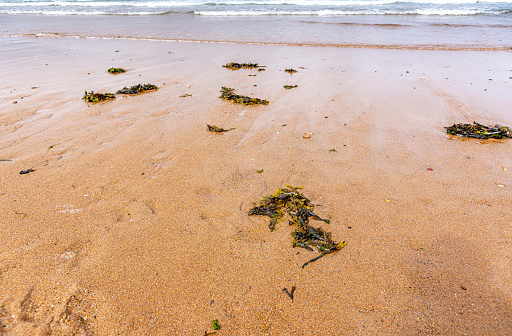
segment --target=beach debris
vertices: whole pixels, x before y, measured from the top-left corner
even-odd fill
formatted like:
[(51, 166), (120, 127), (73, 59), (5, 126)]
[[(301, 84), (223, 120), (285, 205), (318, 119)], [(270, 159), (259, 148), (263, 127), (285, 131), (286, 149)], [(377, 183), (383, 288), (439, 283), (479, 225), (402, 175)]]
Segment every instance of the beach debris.
[(13, 161), (11, 159), (0, 159), (0, 163), (1, 162)]
[(497, 139), (508, 138), (512, 138), (512, 132), (510, 128), (505, 126), (500, 125), (488, 126), (482, 125), (474, 121), (473, 124), (455, 124), (451, 126), (445, 128), (447, 133), (451, 135), (456, 135), (464, 137), (468, 137), (480, 139), (486, 139), (490, 138)]
[(229, 131), (234, 129), (235, 128), (226, 129), (215, 126), (217, 125), (212, 125), (206, 124), (207, 126), (207, 130), (210, 132), (215, 132), (220, 133)]
[(286, 287), (282, 289), (283, 291), (284, 292), (289, 296), (293, 303), (294, 297), (294, 293), (296, 289), (296, 286), (292, 286), (291, 290), (289, 292), (288, 289)]
[(284, 71), (291, 74), (296, 72), (298, 71), (292, 68), (288, 69), (285, 69)]
[(221, 66), (231, 70), (248, 69), (256, 68), (260, 68), (261, 67), (257, 64), (259, 63), (241, 63), (232, 62)]
[(27, 214), (22, 212), (19, 212), (15, 210), (14, 213), (17, 215), (22, 215), (22, 218), (20, 219), (25, 219), (23, 218), (27, 217)]
[(117, 74), (126, 72), (126, 70), (122, 68), (116, 68), (112, 67), (108, 69), (107, 72), (111, 74)]
[(303, 139), (307, 139), (311, 138), (312, 133), (311, 132), (307, 132), (303, 135)]
[(292, 243), (292, 247), (301, 247), (309, 251), (314, 251), (313, 246), (321, 253), (318, 257), (312, 259), (302, 265), (302, 269), (308, 264), (317, 260), (328, 254), (338, 251), (346, 245), (345, 241), (338, 243), (332, 240), (330, 232), (324, 231), (321, 227), (317, 228), (309, 225), (309, 217), (329, 224), (330, 220), (321, 218), (313, 212), (314, 206), (305, 196), (298, 191), (302, 187), (293, 187), (286, 184), (286, 188), (279, 189), (273, 194), (265, 197), (259, 201), (259, 205), (254, 207), (249, 211), (248, 215), (265, 215), (270, 217), (270, 221), (268, 226), (271, 231), (276, 231), (276, 225), (284, 220), (285, 213), (287, 213), (291, 219), (288, 225), (296, 227), (295, 231), (291, 234), (294, 239)]
[(182, 95), (178, 96), (180, 97), (188, 97), (193, 95), (191, 94), (184, 94)]
[(218, 330), (222, 329), (221, 328), (221, 327), (218, 322), (218, 319), (216, 319), (212, 321), (212, 328), (217, 331)]
[(146, 91), (151, 91), (158, 90), (158, 87), (152, 84), (140, 84), (129, 87), (125, 87), (122, 89), (117, 91), (117, 94), (138, 94), (142, 93)]
[(257, 71), (264, 71), (267, 70), (261, 67), (257, 69), (259, 70)]
[(434, 171), (434, 169), (429, 167), (430, 168), (426, 168), (427, 171)]
[(12, 104), (17, 104), (18, 102), (17, 101), (13, 101)]
[(87, 102), (93, 102), (91, 103), (107, 100), (114, 99), (116, 98), (114, 94), (110, 93), (96, 93), (93, 91), (89, 92), (85, 91), (85, 96), (84, 94), (83, 99)]
[(216, 331), (210, 332), (205, 331), (204, 334), (204, 336), (208, 336), (213, 335), (217, 333)]
[(221, 94), (220, 98), (240, 104), (249, 105), (267, 105), (270, 103), (266, 100), (264, 100), (257, 98), (247, 97), (249, 96), (236, 95), (234, 92), (235, 89), (227, 87), (222, 87)]
[(289, 89), (296, 88), (299, 86), (297, 85), (285, 85), (283, 86), (285, 89)]
[(20, 175), (27, 174), (35, 171), (35, 169), (26, 169), (28, 170), (23, 170), (19, 172)]

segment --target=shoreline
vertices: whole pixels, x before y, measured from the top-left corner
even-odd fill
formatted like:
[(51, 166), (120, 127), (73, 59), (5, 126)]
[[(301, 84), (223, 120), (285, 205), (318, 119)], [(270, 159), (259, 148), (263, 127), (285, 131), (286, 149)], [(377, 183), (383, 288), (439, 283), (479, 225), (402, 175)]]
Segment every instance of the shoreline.
[[(5, 83), (0, 88), (0, 159), (13, 160), (0, 162), (0, 204), (2, 209), (0, 267), (0, 331), (8, 334), (199, 335), (212, 331), (212, 321), (217, 320), (221, 327), (216, 335), (313, 335), (320, 332), (339, 335), (483, 334), (507, 335), (512, 328), (512, 232), (508, 218), (512, 215), (510, 139), (498, 141), (453, 138), (442, 127), (461, 122), (512, 125), (510, 53), (502, 52), (330, 48), (104, 39), (1, 37), (0, 68)], [(266, 216), (247, 216), (254, 203), (288, 184), (303, 187), (302, 192), (315, 206), (315, 213), (332, 223), (311, 222), (332, 233), (333, 240), (348, 242), (344, 248), (302, 268), (300, 266), (318, 254), (292, 245), (291, 230), (285, 220), (271, 233)], [(139, 83), (152, 83), (160, 89), (137, 96), (120, 95), (112, 101), (90, 105), (81, 100), (84, 91), (109, 92)], [(267, 106), (242, 106), (219, 99), (222, 86), (236, 88), (236, 93), (269, 100)], [(227, 62), (258, 62), (266, 71), (224, 69)], [(205, 123), (234, 130), (220, 134), (208, 132)], [(126, 68), (127, 73), (112, 75), (105, 72), (111, 66)], [(295, 287), (294, 300), (283, 290)], [(290, 75), (284, 71), (288, 67), (299, 71)], [(288, 91), (283, 85), (298, 85)]]
[(42, 38), (49, 37), (62, 38), (85, 39), (121, 40), (138, 41), (170, 42), (187, 43), (203, 43), (222, 44), (245, 45), (276, 46), (327, 48), (345, 48), (368, 49), (380, 49), (403, 50), (428, 50), (432, 51), (436, 50), (443, 51), (512, 51), (511, 47), (493, 47), (471, 46), (463, 46), (425, 45), (380, 45), (348, 44), (321, 44), (299, 43), (259, 42), (255, 42), (245, 41), (241, 42), (225, 40), (205, 40), (183, 39), (142, 38), (132, 37), (100, 36), (89, 36), (71, 35), (55, 33), (38, 33), (36, 34), (18, 34), (6, 35), (2, 37), (33, 37)]

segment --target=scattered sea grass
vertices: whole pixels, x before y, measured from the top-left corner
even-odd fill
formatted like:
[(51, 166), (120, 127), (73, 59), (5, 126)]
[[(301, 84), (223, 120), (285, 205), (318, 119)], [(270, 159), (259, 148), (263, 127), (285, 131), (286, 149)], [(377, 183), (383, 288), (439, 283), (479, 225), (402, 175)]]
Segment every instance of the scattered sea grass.
[(496, 139), (508, 138), (512, 138), (512, 132), (510, 128), (505, 126), (500, 125), (488, 126), (482, 125), (474, 121), (473, 124), (455, 124), (451, 126), (445, 128), (448, 134), (460, 136), (464, 137), (468, 137), (480, 139), (487, 139), (491, 138)]
[(139, 94), (148, 91), (153, 91), (158, 89), (158, 87), (154, 85), (150, 84), (140, 84), (130, 87), (125, 87), (122, 89), (117, 91), (117, 94)]
[(292, 68), (289, 69), (285, 69), (284, 71), (290, 73), (291, 74), (296, 72), (298, 71)]
[(266, 100), (261, 100), (263, 99), (249, 97), (247, 96), (237, 95), (234, 93), (234, 89), (227, 87), (222, 87), (221, 94), (220, 98), (240, 104), (249, 105), (267, 105), (270, 103)]
[(257, 64), (259, 63), (240, 63), (232, 62), (224, 65), (222, 66), (224, 67), (231, 70), (248, 69), (255, 68), (259, 68), (261, 67)]
[(126, 72), (126, 70), (122, 68), (114, 68), (112, 67), (107, 70), (109, 72), (107, 73), (113, 74), (117, 74)]
[(289, 89), (296, 88), (299, 86), (297, 85), (285, 85), (283, 86), (285, 89)]
[(210, 132), (215, 132), (220, 133), (229, 131), (234, 129), (235, 128), (226, 129), (218, 127), (215, 125), (211, 125), (207, 124), (207, 130)]
[(315, 228), (309, 224), (309, 219), (312, 218), (318, 221), (322, 221), (326, 223), (330, 223), (329, 219), (322, 219), (313, 212), (314, 206), (305, 196), (298, 191), (299, 187), (297, 188), (287, 185), (287, 188), (279, 189), (273, 194), (265, 197), (259, 201), (259, 205), (251, 209), (248, 214), (251, 215), (265, 215), (270, 217), (269, 228), (272, 231), (276, 230), (276, 225), (284, 220), (285, 213), (290, 216), (289, 225), (297, 227), (292, 234), (293, 239), (292, 247), (301, 247), (309, 251), (314, 251), (314, 247), (321, 254), (302, 265), (302, 269), (309, 263), (317, 260), (326, 255), (339, 250), (345, 246), (346, 242), (344, 241), (337, 243), (332, 239), (330, 232), (324, 231), (321, 227)]
[(93, 91), (89, 92), (85, 91), (85, 96), (84, 94), (83, 99), (87, 102), (98, 102), (106, 100), (114, 99), (116, 98), (114, 94), (110, 93), (96, 93)]

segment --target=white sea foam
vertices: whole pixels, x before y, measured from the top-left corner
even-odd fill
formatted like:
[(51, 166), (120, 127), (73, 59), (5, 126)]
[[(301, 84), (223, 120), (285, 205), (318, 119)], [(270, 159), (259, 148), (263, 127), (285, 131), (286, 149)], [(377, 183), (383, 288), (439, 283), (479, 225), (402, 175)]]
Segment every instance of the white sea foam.
[(441, 16), (450, 15), (475, 15), (484, 13), (484, 11), (476, 10), (460, 10), (426, 9), (424, 10), (396, 11), (380, 11), (376, 10), (358, 11), (343, 11), (331, 10), (309, 11), (294, 11), (296, 12), (288, 11), (201, 11), (193, 12), (196, 14), (206, 16), (260, 16), (283, 15), (324, 16), (355, 15), (437, 15)]

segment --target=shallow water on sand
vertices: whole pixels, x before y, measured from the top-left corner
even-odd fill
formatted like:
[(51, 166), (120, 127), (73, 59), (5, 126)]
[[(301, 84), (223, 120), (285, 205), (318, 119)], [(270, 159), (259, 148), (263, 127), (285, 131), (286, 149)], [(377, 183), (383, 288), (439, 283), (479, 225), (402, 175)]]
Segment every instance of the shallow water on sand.
[(59, 16), (26, 14), (22, 15), (0, 15), (0, 35), (5, 36), (38, 34), (42, 35), (51, 34), (92, 38), (97, 37), (222, 42), (303, 45), (422, 49), (500, 50), (508, 50), (511, 46), (510, 33), (512, 22), (507, 16), (488, 16), (484, 15), (464, 16), (416, 16), (412, 15), (318, 16), (204, 16), (191, 13), (170, 13), (170, 14), (138, 16), (100, 15), (63, 15)]

